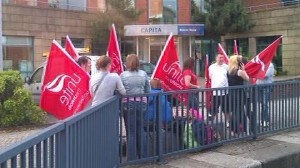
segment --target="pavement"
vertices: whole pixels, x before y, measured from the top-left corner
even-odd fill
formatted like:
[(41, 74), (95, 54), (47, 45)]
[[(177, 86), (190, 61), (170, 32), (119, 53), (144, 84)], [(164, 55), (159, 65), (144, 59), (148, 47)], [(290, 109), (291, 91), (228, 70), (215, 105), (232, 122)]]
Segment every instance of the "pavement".
[(174, 157), (170, 157), (165, 159), (166, 163), (162, 164), (153, 163), (124, 166), (124, 168), (247, 168), (296, 168), (300, 167), (300, 128), (298, 128), (283, 132), (282, 132), (268, 136), (261, 137), (255, 140), (250, 140), (231, 143), (222, 146), (199, 152), (195, 153), (191, 153), (179, 155)]

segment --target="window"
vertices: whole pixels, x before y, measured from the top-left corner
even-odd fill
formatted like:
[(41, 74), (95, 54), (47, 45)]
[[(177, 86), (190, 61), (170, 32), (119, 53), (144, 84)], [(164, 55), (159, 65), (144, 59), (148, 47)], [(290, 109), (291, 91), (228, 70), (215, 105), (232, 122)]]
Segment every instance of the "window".
[(281, 0), (283, 6), (295, 5), (300, 3), (300, 0)]
[(67, 9), (74, 10), (79, 10), (86, 11), (87, 4), (85, 3), (88, 1), (84, 0), (49, 0), (48, 2), (50, 7), (57, 8)]
[[(75, 48), (84, 48), (84, 39), (82, 38), (70, 38)], [(66, 39), (67, 38), (62, 38), (61, 46), (64, 48), (65, 47)]]
[[(248, 45), (248, 38), (238, 38), (240, 39), (236, 39), (238, 48), (238, 51), (239, 55), (245, 56), (247, 57), (249, 56)], [(226, 43), (227, 47), (226, 52), (228, 55), (229, 56), (234, 54), (234, 48), (233, 50), (234, 44), (234, 39), (229, 39), (225, 41), (227, 42)]]
[(166, 23), (177, 23), (177, 0), (149, 0), (149, 23), (155, 24)]
[(24, 78), (30, 75), (33, 71), (33, 62), (34, 58), (33, 51), (33, 38), (31, 37), (11, 36), (3, 36), (2, 40), (3, 50), (3, 69), (6, 70), (12, 69), (15, 70), (19, 70), (21, 74)]
[(42, 79), (42, 76), (44, 67), (40, 67), (42, 68), (37, 69), (34, 74), (33, 74), (31, 79), (31, 83), (41, 83)]

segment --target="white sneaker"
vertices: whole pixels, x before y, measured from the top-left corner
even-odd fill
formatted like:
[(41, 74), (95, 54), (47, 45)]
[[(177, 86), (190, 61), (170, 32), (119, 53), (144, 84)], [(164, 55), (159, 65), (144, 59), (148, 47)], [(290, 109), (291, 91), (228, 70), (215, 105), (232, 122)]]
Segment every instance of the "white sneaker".
[(226, 125), (226, 127), (229, 128), (230, 126), (230, 124), (227, 120)]
[(264, 121), (262, 125), (264, 127), (269, 127), (269, 122), (265, 121)]
[(264, 127), (269, 127), (269, 122), (264, 121)]

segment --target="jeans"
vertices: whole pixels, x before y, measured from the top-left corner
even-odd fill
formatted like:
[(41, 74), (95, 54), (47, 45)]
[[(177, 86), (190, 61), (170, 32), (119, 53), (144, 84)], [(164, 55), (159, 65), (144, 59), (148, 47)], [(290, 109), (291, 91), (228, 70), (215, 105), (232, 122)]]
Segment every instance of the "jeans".
[(190, 110), (191, 108), (194, 109), (198, 109), (199, 107), (198, 108), (199, 104), (199, 97), (198, 93), (189, 93), (188, 98), (188, 106)]
[(261, 109), (262, 109), (261, 114), (261, 121), (264, 122), (264, 121), (268, 122), (270, 121), (269, 110), (269, 105), (270, 97), (272, 89), (271, 86), (263, 86), (259, 93), (260, 93), (260, 97)]
[(132, 160), (137, 159), (137, 157), (143, 158), (147, 156), (148, 150), (147, 146), (148, 144), (147, 139), (147, 135), (144, 129), (144, 122), (143, 124), (145, 114), (146, 112), (146, 103), (138, 101), (129, 101), (131, 102), (124, 103), (124, 118), (125, 126), (127, 134), (127, 144), (128, 154), (127, 158), (128, 160)]

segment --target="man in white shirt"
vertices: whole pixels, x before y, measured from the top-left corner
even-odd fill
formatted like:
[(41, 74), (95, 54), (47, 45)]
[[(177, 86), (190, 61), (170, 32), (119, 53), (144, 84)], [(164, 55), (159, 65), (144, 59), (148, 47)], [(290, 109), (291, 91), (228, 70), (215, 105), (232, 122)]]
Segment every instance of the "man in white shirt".
[[(210, 65), (209, 70), (209, 76), (211, 80), (211, 88), (219, 88), (228, 87), (228, 76), (227, 78), (228, 70), (228, 66), (224, 61), (224, 55), (220, 54), (219, 53), (216, 57), (216, 63)], [(220, 89), (222, 90), (213, 91), (212, 108), (212, 113), (215, 119), (215, 117), (219, 111), (219, 107), (221, 106), (221, 110), (224, 112), (227, 119), (227, 122), (229, 122), (229, 104), (227, 89)]]

